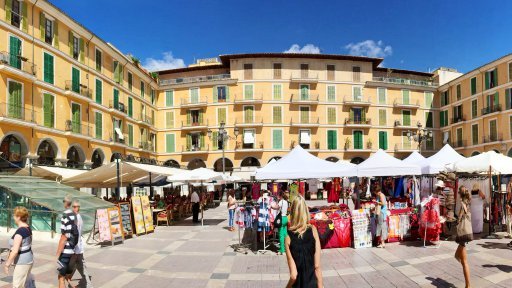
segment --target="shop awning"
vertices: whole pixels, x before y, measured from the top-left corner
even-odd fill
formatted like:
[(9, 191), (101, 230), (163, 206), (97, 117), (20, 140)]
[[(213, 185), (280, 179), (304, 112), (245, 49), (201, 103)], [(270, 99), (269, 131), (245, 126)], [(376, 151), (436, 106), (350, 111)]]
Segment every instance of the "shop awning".
[[(75, 169), (62, 167), (44, 166), (32, 166), (32, 176), (40, 177), (46, 179), (50, 180), (59, 181), (83, 174), (84, 173), (88, 172), (88, 170)], [(15, 175), (20, 176), (30, 176), (30, 168), (26, 167), (15, 173)]]
[(408, 157), (402, 160), (404, 163), (413, 164), (417, 164), (417, 165), (426, 159), (425, 157), (421, 155), (418, 151), (413, 151)]

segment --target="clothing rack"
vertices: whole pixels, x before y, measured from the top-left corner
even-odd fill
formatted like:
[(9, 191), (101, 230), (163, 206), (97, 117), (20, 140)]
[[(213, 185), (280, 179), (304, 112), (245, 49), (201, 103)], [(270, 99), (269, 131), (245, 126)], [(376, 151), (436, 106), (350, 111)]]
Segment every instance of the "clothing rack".
[[(234, 252), (242, 253), (244, 254), (248, 254), (248, 252), (250, 249), (251, 244), (243, 244), (242, 242), (241, 233), (241, 229), (240, 225), (236, 225), (238, 226), (238, 244), (235, 244), (231, 246), (234, 250)], [(243, 204), (244, 204), (243, 201), (236, 201), (237, 207), (240, 203), (242, 207), (243, 205), (245, 210), (250, 207), (250, 208), (254, 209), (254, 208), (250, 202), (246, 202), (244, 206)], [(245, 233), (245, 229), (244, 227), (244, 231)], [(249, 205), (247, 204), (250, 203)]]

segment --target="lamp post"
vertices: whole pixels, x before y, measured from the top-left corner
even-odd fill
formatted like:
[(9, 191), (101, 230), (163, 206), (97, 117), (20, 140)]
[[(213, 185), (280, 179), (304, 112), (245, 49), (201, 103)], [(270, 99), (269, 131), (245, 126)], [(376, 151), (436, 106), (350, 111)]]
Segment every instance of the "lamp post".
[[(239, 134), (239, 128), (237, 127), (234, 128), (234, 137), (228, 135), (227, 131), (225, 128), (225, 123), (223, 120), (220, 124), (218, 131), (218, 137), (220, 137), (222, 149), (222, 173), (225, 174), (225, 142), (230, 139), (236, 140)], [(207, 133), (208, 133), (208, 137), (211, 141), (213, 132), (210, 128)], [(222, 199), (224, 202), (224, 196), (225, 194), (223, 193)]]
[(432, 140), (433, 136), (433, 133), (431, 129), (429, 129), (423, 128), (421, 122), (417, 123), (418, 130), (414, 132), (410, 131), (411, 130), (407, 131), (407, 136), (409, 140), (409, 141), (413, 141), (418, 143), (418, 151), (421, 155), (421, 144), (425, 141)]

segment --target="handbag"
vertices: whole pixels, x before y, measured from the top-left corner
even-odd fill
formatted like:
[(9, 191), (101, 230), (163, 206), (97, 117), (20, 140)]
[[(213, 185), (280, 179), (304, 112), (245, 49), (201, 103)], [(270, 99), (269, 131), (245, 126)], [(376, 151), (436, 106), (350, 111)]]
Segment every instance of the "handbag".
[(274, 228), (281, 228), (282, 226), (282, 214), (283, 213), (279, 212), (276, 217), (274, 221)]
[(467, 207), (463, 202), (460, 210), (459, 217), (459, 221), (457, 225), (457, 229), (456, 242), (459, 243), (464, 243), (469, 242), (473, 240), (473, 233), (471, 220), (471, 216), (470, 212), (467, 211)]

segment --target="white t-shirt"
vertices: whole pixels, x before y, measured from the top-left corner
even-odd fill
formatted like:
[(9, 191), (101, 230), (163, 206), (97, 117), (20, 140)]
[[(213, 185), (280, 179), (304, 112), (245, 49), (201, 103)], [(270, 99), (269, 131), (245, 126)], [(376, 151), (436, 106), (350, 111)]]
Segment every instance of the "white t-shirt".
[(288, 212), (288, 201), (287, 201), (283, 199), (281, 200), (280, 200), (278, 205), (279, 205), (282, 217), (283, 216), (287, 216)]
[(77, 254), (83, 254), (84, 252), (83, 242), (82, 239), (82, 235), (83, 221), (81, 216), (78, 212), (78, 214), (76, 214), (77, 218), (76, 222), (78, 230), (79, 236), (78, 242), (74, 249), (74, 253)]
[(195, 192), (194, 191), (191, 195), (191, 202), (194, 203), (198, 203), (200, 202), (199, 195)]

